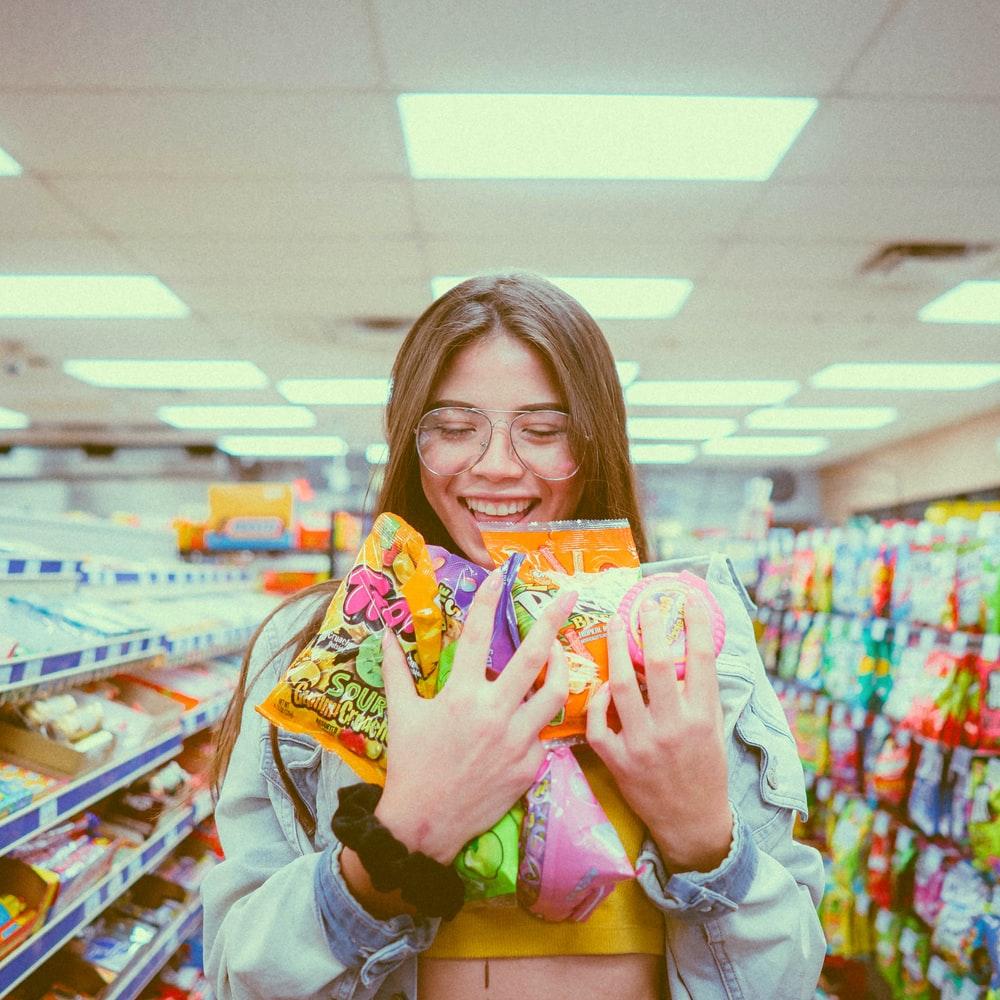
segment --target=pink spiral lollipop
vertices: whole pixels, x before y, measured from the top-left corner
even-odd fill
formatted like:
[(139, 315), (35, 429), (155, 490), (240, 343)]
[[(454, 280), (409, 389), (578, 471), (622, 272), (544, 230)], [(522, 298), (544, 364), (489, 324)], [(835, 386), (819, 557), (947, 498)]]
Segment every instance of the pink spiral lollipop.
[(715, 654), (721, 652), (725, 637), (725, 622), (721, 608), (704, 580), (686, 571), (679, 573), (658, 573), (642, 579), (627, 592), (619, 606), (619, 613), (625, 624), (629, 650), (633, 663), (640, 668), (645, 666), (639, 622), (639, 610), (646, 599), (655, 600), (667, 612), (667, 634), (669, 651), (673, 657), (679, 679), (684, 677), (686, 657), (683, 606), (686, 599), (693, 593), (699, 594), (709, 608)]

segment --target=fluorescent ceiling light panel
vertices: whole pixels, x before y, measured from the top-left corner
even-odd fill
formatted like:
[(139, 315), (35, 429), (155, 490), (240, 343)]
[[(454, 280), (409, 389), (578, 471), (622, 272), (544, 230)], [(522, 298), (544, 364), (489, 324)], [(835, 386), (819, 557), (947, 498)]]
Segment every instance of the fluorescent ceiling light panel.
[(412, 93), (399, 95), (397, 102), (412, 176), (419, 179), (434, 178), (657, 179), (767, 181), (819, 104), (814, 98), (544, 94), (440, 94)]
[(150, 275), (34, 275), (0, 274), (0, 318), (100, 319), (111, 318), (185, 318), (190, 315), (190, 308), (158, 279)]
[(276, 435), (224, 435), (217, 440), (217, 447), (223, 452), (236, 456), (259, 457), (344, 457), (349, 451), (346, 441), (338, 436), (303, 436), (299, 437)]
[[(693, 283), (690, 279), (670, 278), (566, 277), (551, 277), (547, 279), (574, 298), (594, 317), (606, 319), (671, 319), (681, 310), (693, 287)], [(431, 279), (432, 295), (435, 299), (462, 282), (470, 276), (439, 276)]]
[(389, 380), (384, 378), (287, 378), (278, 382), (276, 388), (289, 402), (310, 405), (386, 405), (389, 395)]
[(831, 365), (817, 373), (810, 380), (814, 387), (827, 389), (878, 390), (971, 390), (981, 388), (1000, 380), (1000, 364), (977, 363), (839, 363)]
[(784, 402), (798, 391), (799, 383), (792, 380), (685, 380), (681, 381), (642, 381), (633, 383), (625, 391), (626, 401), (632, 405), (673, 406), (759, 406)]
[(626, 387), (635, 381), (638, 376), (640, 368), (639, 363), (632, 361), (617, 361), (615, 364), (621, 386)]
[(680, 418), (630, 417), (627, 421), (627, 429), (629, 437), (635, 439), (686, 440), (704, 440), (733, 433), (737, 428), (738, 424), (736, 420), (727, 418)]
[(0, 428), (7, 429), (22, 429), (28, 427), (30, 422), (27, 415), (11, 409), (0, 407)]
[(825, 451), (829, 446), (828, 438), (819, 436), (734, 436), (706, 441), (702, 446), (702, 454), (714, 456), (770, 457), (812, 456)]
[(255, 365), (248, 361), (206, 360), (87, 359), (71, 359), (64, 362), (63, 369), (66, 374), (92, 385), (105, 388), (164, 389), (252, 389), (268, 386), (267, 376)]
[(175, 428), (190, 429), (256, 428), (306, 429), (315, 426), (316, 420), (315, 415), (305, 407), (287, 405), (208, 405), (204, 406), (190, 405), (161, 406), (157, 411), (157, 418)]
[(20, 176), (22, 172), (20, 164), (4, 150), (0, 147), (0, 176)]
[(864, 407), (776, 407), (757, 410), (747, 415), (744, 422), (747, 427), (755, 429), (782, 430), (855, 430), (879, 428), (894, 422), (898, 416), (897, 409), (888, 406)]
[(383, 465), (387, 463), (388, 459), (388, 446), (384, 443), (374, 443), (367, 446), (365, 450), (365, 457), (367, 462), (372, 465)]
[(644, 443), (630, 443), (630, 450), (631, 461), (635, 464), (685, 464), (694, 460), (697, 456), (697, 447), (692, 445), (678, 444)]
[(966, 280), (922, 308), (918, 314), (918, 319), (925, 322), (948, 323), (1000, 324), (1000, 280)]

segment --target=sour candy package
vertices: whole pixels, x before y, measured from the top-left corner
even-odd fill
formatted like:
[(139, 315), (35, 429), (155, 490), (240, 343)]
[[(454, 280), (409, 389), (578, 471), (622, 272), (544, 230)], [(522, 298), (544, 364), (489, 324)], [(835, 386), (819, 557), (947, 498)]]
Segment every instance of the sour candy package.
[(688, 571), (678, 573), (659, 573), (648, 576), (632, 586), (622, 599), (618, 611), (625, 625), (630, 656), (641, 674), (645, 664), (639, 615), (643, 603), (648, 600), (659, 604), (666, 616), (668, 654), (674, 663), (678, 679), (684, 678), (686, 658), (686, 643), (684, 610), (686, 601), (694, 595), (694, 599), (700, 599), (707, 605), (712, 631), (712, 639), (715, 656), (722, 650), (725, 638), (725, 623), (722, 611), (706, 582)]
[(640, 578), (639, 559), (627, 521), (569, 521), (531, 524), (495, 525), (483, 533), (484, 544), (497, 566), (522, 553), (524, 558), (507, 592), (514, 609), (520, 637), (524, 638), (541, 613), (559, 593), (574, 589), (579, 595), (573, 612), (558, 634), (565, 651), (570, 675), (570, 693), (562, 712), (540, 733), (543, 741), (582, 742), (586, 730), (585, 715), (592, 695), (608, 676), (607, 625), (626, 592)]
[(549, 750), (532, 786), (526, 794), (526, 810), (522, 829), (521, 858), (517, 886), (517, 902), (528, 911), (547, 921), (584, 921), (619, 882), (634, 877), (635, 873), (617, 833), (594, 796), (570, 747), (557, 747)]
[(444, 625), (431, 556), (421, 535), (396, 515), (385, 513), (378, 517), (355, 563), (335, 593), (315, 638), (294, 660), (281, 680), (256, 710), (280, 728), (313, 736), (319, 744), (338, 753), (364, 780), (384, 784), (387, 735), (385, 695), (381, 669), (381, 632), (389, 627), (399, 640), (418, 691), (424, 698), (434, 695)]

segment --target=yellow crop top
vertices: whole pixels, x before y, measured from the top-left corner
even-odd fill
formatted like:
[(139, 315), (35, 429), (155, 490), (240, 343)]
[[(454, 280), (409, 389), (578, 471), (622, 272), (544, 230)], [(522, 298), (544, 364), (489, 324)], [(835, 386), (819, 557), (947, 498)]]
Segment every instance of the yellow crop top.
[[(451, 922), (443, 922), (431, 947), (423, 954), (427, 957), (444, 959), (522, 957), (554, 955), (619, 954), (633, 953), (663, 955), (664, 929), (662, 913), (651, 903), (634, 878), (618, 884), (583, 923), (547, 923), (509, 902), (466, 906)], [(589, 747), (577, 747), (574, 751), (594, 793), (619, 835), (628, 857), (634, 864), (641, 849), (644, 833), (643, 825), (628, 807), (603, 763)]]

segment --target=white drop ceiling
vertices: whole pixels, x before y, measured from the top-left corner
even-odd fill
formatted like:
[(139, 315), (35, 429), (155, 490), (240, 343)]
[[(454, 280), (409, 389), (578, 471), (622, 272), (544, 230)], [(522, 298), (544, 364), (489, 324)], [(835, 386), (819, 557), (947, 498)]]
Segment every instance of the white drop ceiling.
[[(858, 270), (881, 245), (903, 241), (1000, 242), (1000, 7), (992, 0), (804, 0), (798, 3), (634, 0), (617, 4), (380, 0), (237, 4), (208, 0), (76, 0), (72, 3), (13, 0), (3, 5), (0, 47), (0, 145), (25, 168), (21, 177), (0, 178), (0, 273), (155, 274), (192, 308), (184, 320), (0, 320), (0, 405), (28, 413), (30, 428), (2, 433), (2, 443), (208, 441), (213, 432), (178, 431), (156, 422), (157, 407), (176, 403), (282, 403), (274, 384), (286, 376), (386, 376), (402, 333), (366, 332), (359, 317), (414, 318), (430, 301), (430, 277), (520, 266), (551, 275), (683, 276), (696, 283), (691, 298), (675, 320), (602, 322), (618, 358), (641, 362), (641, 378), (796, 378), (804, 388), (788, 405), (892, 405), (900, 421), (881, 430), (829, 432), (832, 448), (818, 457), (784, 460), (797, 467), (821, 465), (1000, 406), (1000, 384), (973, 392), (835, 392), (808, 388), (809, 375), (836, 361), (1000, 361), (1000, 326), (920, 324), (917, 310), (963, 278), (1000, 278), (999, 256), (985, 255), (958, 272), (917, 271), (876, 282)], [(821, 106), (769, 181), (762, 183), (411, 180), (394, 98), (406, 91), (689, 94), (817, 97)], [(99, 390), (61, 373), (68, 357), (228, 358), (254, 360), (272, 382), (262, 391), (180, 392)], [(358, 449), (381, 437), (379, 408), (316, 407), (316, 434), (339, 433)], [(754, 407), (642, 409), (635, 415), (743, 417)], [(699, 465), (732, 463), (705, 455)]]

